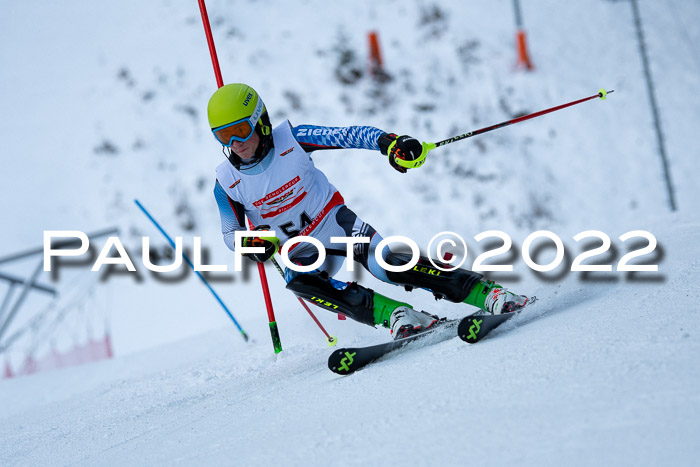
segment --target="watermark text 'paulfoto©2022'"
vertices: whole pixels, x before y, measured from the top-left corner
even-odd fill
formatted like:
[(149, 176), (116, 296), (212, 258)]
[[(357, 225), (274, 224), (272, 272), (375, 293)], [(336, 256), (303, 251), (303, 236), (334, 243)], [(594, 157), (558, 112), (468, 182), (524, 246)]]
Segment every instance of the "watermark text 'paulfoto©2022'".
[[(590, 237), (603, 243), (599, 246), (582, 252), (571, 263), (571, 271), (606, 272), (614, 271), (658, 272), (658, 264), (629, 264), (630, 260), (652, 253), (657, 245), (656, 237), (649, 232), (642, 230), (629, 231), (617, 237), (623, 242), (635, 238), (645, 239), (647, 244), (622, 256), (613, 270), (613, 264), (583, 264), (583, 261), (603, 254), (609, 250), (612, 242), (608, 235), (599, 230), (587, 230), (572, 237), (577, 242)], [(522, 258), (528, 267), (537, 272), (551, 271), (560, 266), (564, 257), (565, 247), (560, 237), (551, 231), (541, 230), (532, 233), (525, 238), (521, 248)], [(326, 249), (318, 239), (306, 236), (297, 236), (285, 242), (279, 252), (283, 265), (297, 272), (310, 272), (321, 266), (326, 258)], [(405, 236), (391, 236), (381, 240), (373, 252), (378, 264), (387, 271), (398, 272), (409, 270), (416, 266), (420, 256), (420, 249), (416, 242)], [(83, 256), (90, 246), (88, 237), (84, 232), (73, 230), (59, 231), (44, 231), (43, 253), (44, 257), (44, 271), (51, 271), (53, 257)], [(437, 271), (448, 271), (463, 265), (467, 258), (467, 244), (461, 236), (453, 232), (444, 231), (433, 236), (428, 245), (428, 252), (435, 246), (439, 261), (430, 260)], [(484, 264), (485, 260), (509, 253), (512, 247), (511, 237), (507, 233), (497, 230), (488, 230), (473, 237), (478, 242), (490, 238), (498, 239), (503, 243), (498, 247), (484, 252), (476, 257), (470, 269), (476, 272), (513, 272), (513, 264)], [(91, 270), (98, 273), (104, 264), (123, 265), (128, 271), (135, 272), (136, 268), (119, 238), (113, 235), (107, 239)], [(166, 273), (174, 271), (181, 267), (183, 259), (183, 237), (176, 237), (173, 264), (157, 265), (150, 260), (150, 237), (142, 237), (142, 263), (148, 270), (158, 273)], [(264, 247), (244, 247), (241, 240), (245, 237), (275, 237), (275, 231), (236, 231), (235, 235), (234, 260), (234, 271), (242, 271), (242, 255), (249, 253), (263, 253)], [(318, 259), (312, 264), (303, 266), (290, 261), (289, 251), (293, 246), (303, 242), (314, 245), (318, 252)], [(385, 262), (381, 252), (392, 243), (406, 245), (412, 252), (411, 260), (403, 265), (393, 266)], [(539, 264), (533, 260), (530, 251), (533, 243), (539, 239), (549, 240), (556, 250), (554, 259), (546, 264)], [(201, 237), (194, 237), (192, 267), (197, 272), (228, 272), (228, 265), (202, 265), (202, 254)], [(353, 259), (353, 245), (370, 242), (370, 237), (331, 237), (331, 242), (345, 245), (347, 258)], [(72, 238), (75, 244), (80, 243), (78, 248), (52, 247), (52, 241), (58, 238)], [(354, 271), (353, 261), (347, 261), (347, 271)], [(453, 255), (455, 247), (460, 251), (460, 255)], [(117, 252), (116, 256), (109, 255), (113, 248)], [(445, 251), (445, 245), (449, 245), (450, 251)]]

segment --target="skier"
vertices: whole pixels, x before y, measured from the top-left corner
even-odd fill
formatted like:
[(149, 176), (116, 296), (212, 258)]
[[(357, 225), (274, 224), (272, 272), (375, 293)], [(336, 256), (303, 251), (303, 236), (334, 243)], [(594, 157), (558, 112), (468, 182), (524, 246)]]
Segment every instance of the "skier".
[[(208, 104), (208, 121), (227, 158), (216, 169), (215, 196), (221, 216), (222, 231), (226, 245), (233, 251), (235, 230), (246, 230), (245, 215), (257, 230), (274, 230), (279, 237), (249, 237), (243, 239), (243, 246), (264, 246), (266, 252), (245, 255), (255, 261), (264, 262), (277, 253), (283, 241), (299, 235), (315, 237), (328, 249), (337, 249), (339, 245), (330, 243), (330, 237), (370, 237), (370, 243), (355, 243), (353, 254), (356, 260), (376, 278), (410, 290), (415, 287), (428, 290), (436, 296), (457, 303), (464, 302), (493, 314), (515, 311), (523, 307), (529, 298), (515, 294), (474, 272), (458, 269), (437, 273), (427, 258), (421, 256), (416, 267), (404, 272), (385, 271), (376, 261), (375, 250), (382, 238), (371, 225), (367, 224), (345, 205), (343, 197), (320, 170), (315, 167), (309, 153), (320, 150), (348, 148), (359, 148), (379, 151), (386, 156), (392, 167), (402, 173), (422, 165), (433, 145), (419, 142), (408, 135), (398, 136), (370, 126), (330, 127), (306, 125), (292, 126), (287, 120), (273, 129), (264, 102), (252, 87), (238, 83), (223, 86), (214, 93)], [(395, 340), (428, 329), (439, 320), (437, 316), (413, 309), (411, 305), (384, 296), (356, 283), (340, 282), (332, 277), (341, 267), (345, 257), (328, 255), (322, 265), (311, 273), (298, 273), (288, 268), (285, 273), (286, 287), (300, 297), (365, 324), (389, 327)], [(319, 258), (314, 245), (303, 242), (292, 246), (289, 253), (290, 260), (299, 265), (311, 265)], [(392, 252), (387, 246), (380, 254), (387, 264), (397, 266), (409, 263), (410, 255)]]

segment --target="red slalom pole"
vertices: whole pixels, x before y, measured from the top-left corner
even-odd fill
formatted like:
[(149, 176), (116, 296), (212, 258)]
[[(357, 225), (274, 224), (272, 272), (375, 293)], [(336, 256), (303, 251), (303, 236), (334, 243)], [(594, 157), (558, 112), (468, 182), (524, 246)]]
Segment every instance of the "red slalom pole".
[(270, 330), (273, 346), (275, 353), (280, 353), (282, 350), (281, 341), (279, 335), (278, 329), (274, 314), (265, 269), (263, 263), (258, 263), (258, 271), (260, 276), (263, 293), (267, 310)]
[(435, 147), (439, 147), (464, 139), (481, 134), (513, 124), (527, 120), (568, 107), (593, 99), (598, 98), (605, 101), (607, 94), (615, 92), (613, 90), (607, 91), (604, 89), (600, 89), (598, 93), (592, 96), (581, 99), (554, 107), (510, 120), (491, 126), (469, 132), (441, 141), (434, 143)]
[(218, 88), (224, 86), (217, 55), (211, 30), (205, 3), (204, 0), (198, 0), (200, 10), (205, 31), (207, 41), (212, 61)]
[[(263, 264), (259, 262), (258, 268), (263, 294), (267, 310), (272, 340), (275, 353), (280, 353), (282, 349), (276, 322), (267, 280), (265, 270)], [(206, 7), (204, 0), (198, 0), (200, 11), (214, 70), (218, 88), (223, 87), (223, 81), (214, 42)]]

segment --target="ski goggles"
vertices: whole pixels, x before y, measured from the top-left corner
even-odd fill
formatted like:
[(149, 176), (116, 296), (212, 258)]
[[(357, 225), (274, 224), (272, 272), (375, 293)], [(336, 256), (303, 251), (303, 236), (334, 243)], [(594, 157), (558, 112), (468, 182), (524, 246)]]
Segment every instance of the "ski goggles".
[(262, 99), (258, 98), (257, 104), (253, 113), (250, 117), (241, 119), (231, 123), (214, 128), (212, 130), (215, 137), (223, 146), (230, 147), (234, 141), (245, 142), (252, 136), (256, 124), (263, 112), (264, 105)]

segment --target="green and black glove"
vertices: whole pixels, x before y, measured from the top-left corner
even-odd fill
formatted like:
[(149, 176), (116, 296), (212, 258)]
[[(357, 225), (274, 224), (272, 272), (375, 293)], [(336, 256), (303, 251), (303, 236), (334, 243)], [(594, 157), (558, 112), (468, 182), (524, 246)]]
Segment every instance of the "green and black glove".
[[(279, 251), (280, 247), (280, 240), (276, 237), (244, 237), (242, 240), (242, 246), (247, 247), (264, 247), (265, 251), (262, 253), (243, 253), (243, 255), (255, 261), (262, 263), (266, 261)], [(254, 229), (256, 231), (263, 230), (270, 230), (270, 225), (260, 225)]]
[(377, 140), (382, 154), (387, 155), (390, 163), (393, 168), (402, 173), (406, 173), (409, 168), (415, 168), (423, 165), (427, 157), (428, 152), (436, 147), (434, 143), (421, 143), (416, 139), (408, 135), (398, 136), (394, 134), (385, 133)]

